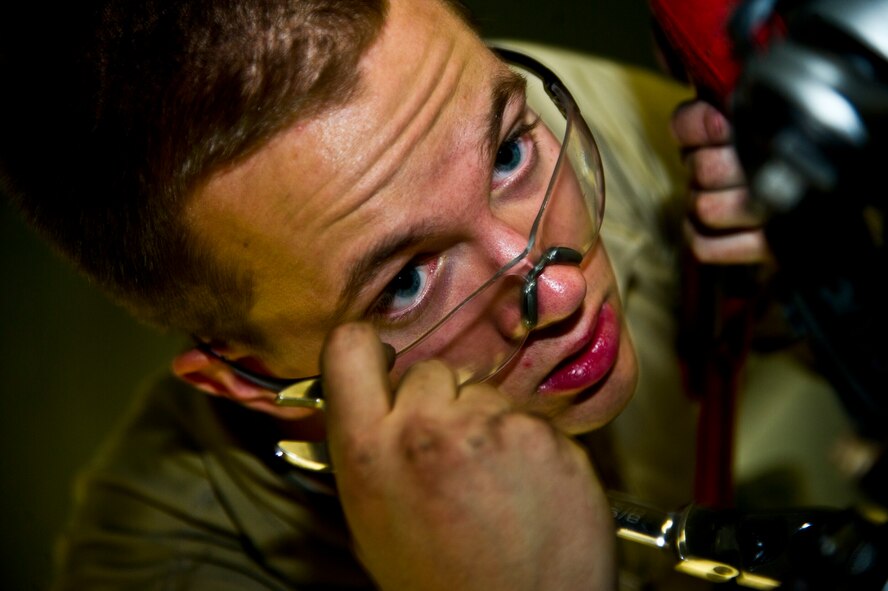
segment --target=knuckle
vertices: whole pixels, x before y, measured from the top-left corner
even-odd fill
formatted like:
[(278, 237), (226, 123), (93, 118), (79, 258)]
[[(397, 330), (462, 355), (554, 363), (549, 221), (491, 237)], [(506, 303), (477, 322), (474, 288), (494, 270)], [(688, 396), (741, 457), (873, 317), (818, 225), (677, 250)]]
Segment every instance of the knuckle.
[(405, 372), (402, 378), (402, 384), (407, 383), (410, 387), (427, 388), (435, 384), (442, 383), (442, 380), (453, 381), (453, 372), (444, 362), (434, 359), (429, 359), (417, 362), (408, 368)]
[(490, 412), (497, 413), (507, 409), (511, 406), (509, 402), (501, 392), (495, 387), (489, 384), (483, 383), (474, 383), (465, 385), (460, 388), (459, 396), (462, 401), (471, 400), (471, 403), (476, 406), (479, 412)]
[(419, 415), (413, 415), (405, 424), (399, 436), (399, 448), (407, 461), (412, 464), (426, 464), (438, 461), (447, 446), (446, 438), (444, 433), (435, 420)]
[[(426, 418), (418, 418), (406, 424), (398, 439), (398, 453), (406, 475), (431, 498), (448, 498), (459, 495), (466, 482), (474, 482), (485, 473), (495, 455), (489, 434), (477, 429), (465, 429), (451, 421), (446, 424)], [(473, 421), (465, 420), (467, 425)]]
[(700, 192), (694, 201), (694, 212), (700, 222), (706, 225), (717, 227), (722, 226), (729, 217), (729, 213), (730, 203), (721, 195), (714, 193)]
[(709, 192), (703, 191), (696, 194), (693, 209), (698, 221), (704, 225), (716, 229), (732, 229), (738, 231), (752, 229), (761, 223), (760, 216), (749, 206), (749, 196), (745, 188), (738, 188)]
[[(508, 409), (492, 404), (486, 408), (487, 402), (483, 400), (481, 405), (474, 403), (464, 407), (461, 411), (451, 412), (444, 416), (429, 413), (420, 407), (405, 415), (398, 438), (398, 449), (407, 463), (416, 467), (455, 470), (469, 463), (477, 464), (483, 457), (498, 453), (502, 449), (500, 433), (502, 418), (509, 415)], [(492, 403), (497, 399), (492, 397), (486, 400)]]
[(399, 446), (408, 462), (415, 465), (429, 464), (453, 466), (462, 462), (474, 460), (479, 456), (490, 452), (493, 448), (494, 430), (490, 427), (496, 423), (496, 415), (490, 416), (483, 413), (468, 413), (449, 417), (445, 419), (435, 416), (426, 416), (420, 411), (412, 414), (405, 422), (399, 438)]
[(732, 148), (717, 147), (719, 148), (706, 148), (698, 150), (689, 157), (693, 180), (698, 186), (705, 188), (726, 188), (739, 182), (741, 175), (738, 162), (737, 162)]
[(699, 186), (705, 188), (710, 188), (718, 182), (723, 172), (718, 159), (714, 156), (710, 150), (700, 150), (692, 156), (692, 169), (694, 182)]

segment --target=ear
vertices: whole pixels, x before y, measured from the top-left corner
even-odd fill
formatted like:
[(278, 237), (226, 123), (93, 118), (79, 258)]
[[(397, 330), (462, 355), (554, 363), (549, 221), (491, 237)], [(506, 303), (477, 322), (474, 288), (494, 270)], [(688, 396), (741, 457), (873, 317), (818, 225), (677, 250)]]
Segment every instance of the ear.
[[(240, 377), (226, 364), (196, 348), (192, 348), (175, 357), (172, 363), (172, 370), (176, 376), (206, 393), (227, 398), (251, 409), (269, 414), (277, 418), (290, 420), (304, 418), (316, 411), (310, 409), (278, 406), (275, 402), (276, 394), (252, 383)], [(246, 358), (226, 352), (226, 356), (234, 360), (243, 362)]]

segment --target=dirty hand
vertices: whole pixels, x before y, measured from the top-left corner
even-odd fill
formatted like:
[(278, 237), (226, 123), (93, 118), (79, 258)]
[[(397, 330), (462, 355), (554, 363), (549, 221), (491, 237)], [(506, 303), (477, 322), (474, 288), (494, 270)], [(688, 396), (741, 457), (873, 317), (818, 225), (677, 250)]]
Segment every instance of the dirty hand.
[(395, 391), (391, 388), (383, 348), (370, 325), (347, 324), (330, 333), (322, 358), (324, 386), (328, 401), (328, 441), (340, 496), (358, 556), (382, 590), (464, 591), (579, 590), (615, 589), (614, 528), (608, 502), (582, 448), (542, 419), (516, 411), (497, 389), (484, 383), (458, 387), (453, 371), (440, 361), (419, 362), (405, 373)]

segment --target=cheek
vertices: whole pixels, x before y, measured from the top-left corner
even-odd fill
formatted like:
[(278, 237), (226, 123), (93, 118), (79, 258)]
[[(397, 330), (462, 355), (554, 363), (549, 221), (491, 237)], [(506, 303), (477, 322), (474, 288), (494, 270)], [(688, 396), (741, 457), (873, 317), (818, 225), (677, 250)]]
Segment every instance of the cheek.
[(628, 337), (622, 341), (618, 361), (602, 387), (591, 397), (557, 413), (552, 419), (554, 425), (569, 435), (580, 435), (602, 428), (616, 418), (630, 402), (634, 394), (638, 377), (638, 369), (633, 345)]
[(625, 322), (624, 321), (618, 360), (614, 369), (613, 384), (613, 401), (615, 408), (612, 419), (619, 414), (634, 395), (638, 380), (639, 370), (633, 342)]
[(619, 295), (616, 291), (616, 280), (610, 260), (603, 242), (599, 237), (591, 252), (587, 255), (584, 267), (584, 272), (588, 285), (588, 290), (594, 293), (606, 293), (616, 303), (615, 309), (622, 318), (622, 311), (619, 299)]

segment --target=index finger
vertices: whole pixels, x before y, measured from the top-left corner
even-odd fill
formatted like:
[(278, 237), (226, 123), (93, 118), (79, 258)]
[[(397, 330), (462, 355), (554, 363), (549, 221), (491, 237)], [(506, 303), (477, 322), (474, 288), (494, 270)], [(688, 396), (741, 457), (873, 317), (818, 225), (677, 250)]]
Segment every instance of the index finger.
[(331, 442), (340, 441), (344, 434), (361, 432), (386, 415), (391, 409), (392, 395), (388, 372), (388, 363), (384, 347), (372, 327), (365, 323), (351, 323), (337, 327), (328, 336), (321, 355), (321, 365), (326, 403), (328, 437)]

